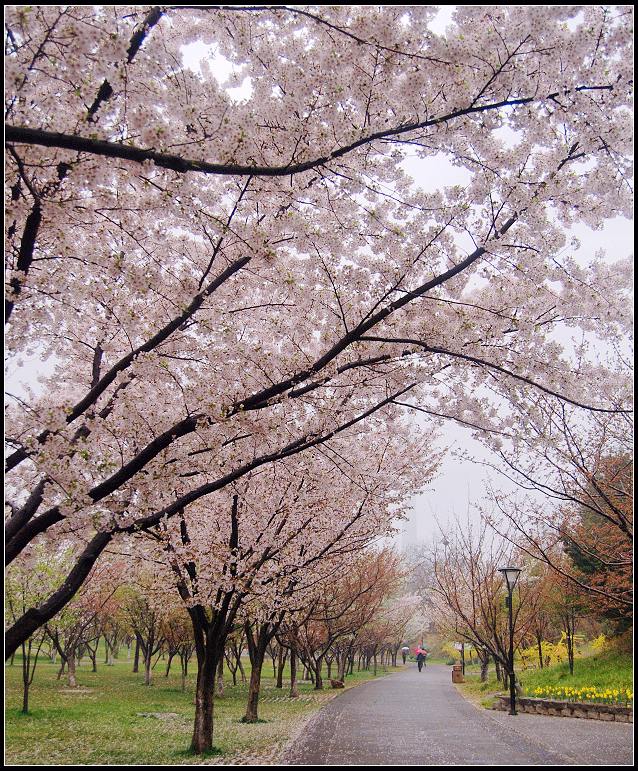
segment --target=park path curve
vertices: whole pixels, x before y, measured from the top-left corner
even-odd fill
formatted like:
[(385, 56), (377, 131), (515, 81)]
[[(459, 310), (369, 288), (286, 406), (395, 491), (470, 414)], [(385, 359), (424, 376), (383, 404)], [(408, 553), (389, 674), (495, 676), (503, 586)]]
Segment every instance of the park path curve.
[(506, 713), (478, 709), (461, 696), (451, 682), (451, 669), (443, 665), (428, 665), (420, 674), (415, 664), (402, 671), (353, 688), (333, 700), (308, 723), (300, 736), (287, 749), (279, 762), (286, 765), (632, 765), (632, 724), (521, 714), (512, 717)]

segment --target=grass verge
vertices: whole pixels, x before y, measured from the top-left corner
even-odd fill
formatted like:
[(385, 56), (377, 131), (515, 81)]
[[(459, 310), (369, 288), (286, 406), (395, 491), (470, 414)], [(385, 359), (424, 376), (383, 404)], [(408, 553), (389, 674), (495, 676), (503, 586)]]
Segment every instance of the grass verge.
[[(579, 658), (575, 661), (574, 675), (570, 675), (568, 664), (564, 663), (542, 669), (528, 669), (518, 673), (525, 695), (531, 695), (535, 687), (561, 686), (570, 686), (576, 688), (587, 686), (596, 686), (600, 688), (631, 688), (633, 679), (633, 663), (631, 653), (606, 652)], [(476, 706), (491, 708), (494, 693), (506, 691), (502, 685), (492, 673), (485, 683), (481, 683), (478, 667), (466, 667), (465, 683), (456, 685), (460, 692)]]
[[(263, 676), (258, 723), (242, 723), (248, 692), (248, 684), (225, 684), (224, 696), (215, 699), (214, 750), (206, 759), (188, 752), (193, 727), (195, 667), (189, 675), (186, 691), (181, 690), (177, 668), (165, 678), (161, 660), (155, 669), (152, 686), (143, 685), (143, 674), (133, 674), (131, 661), (121, 661), (112, 666), (98, 665), (98, 673), (92, 673), (87, 663), (78, 668), (78, 688), (68, 688), (64, 680), (56, 680), (57, 667), (46, 660), (39, 662), (30, 695), (30, 715), (21, 714), (21, 663), (18, 655), (13, 666), (5, 666), (5, 762), (9, 765), (102, 765), (119, 764), (139, 765), (230, 764), (253, 760), (262, 764), (275, 763), (278, 754), (303, 721), (341, 691), (330, 690), (314, 691), (311, 683), (299, 682), (299, 699), (289, 699), (287, 687), (276, 689), (274, 678)], [(346, 679), (346, 689), (375, 678), (372, 672), (358, 672)]]

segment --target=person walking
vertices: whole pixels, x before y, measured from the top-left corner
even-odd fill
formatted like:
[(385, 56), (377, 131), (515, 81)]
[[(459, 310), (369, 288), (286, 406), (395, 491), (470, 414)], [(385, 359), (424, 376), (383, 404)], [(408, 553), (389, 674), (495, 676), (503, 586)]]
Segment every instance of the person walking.
[(417, 661), (418, 671), (421, 672), (423, 667), (425, 663), (426, 653), (421, 649), (420, 648), (417, 652), (416, 661)]

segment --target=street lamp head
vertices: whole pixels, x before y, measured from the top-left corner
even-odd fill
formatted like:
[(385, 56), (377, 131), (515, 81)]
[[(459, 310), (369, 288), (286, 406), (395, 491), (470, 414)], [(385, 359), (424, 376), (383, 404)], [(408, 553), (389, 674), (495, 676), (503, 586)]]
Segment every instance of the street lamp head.
[(499, 572), (503, 573), (509, 592), (513, 592), (515, 586), (519, 576), (521, 569), (517, 567), (508, 566), (510, 567), (499, 568)]

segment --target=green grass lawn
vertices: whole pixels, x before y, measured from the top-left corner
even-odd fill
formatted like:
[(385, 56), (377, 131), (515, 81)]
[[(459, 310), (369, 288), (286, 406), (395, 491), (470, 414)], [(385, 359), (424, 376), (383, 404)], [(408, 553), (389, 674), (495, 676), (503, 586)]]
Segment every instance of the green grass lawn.
[[(600, 688), (631, 688), (633, 680), (633, 665), (631, 653), (606, 652), (599, 654), (580, 657), (575, 660), (574, 675), (570, 675), (568, 664), (564, 663), (542, 669), (532, 669), (516, 671), (526, 695), (531, 694), (534, 688), (552, 686), (571, 686), (577, 688), (584, 686), (596, 686)], [(466, 667), (466, 682), (459, 686), (471, 700), (484, 706), (491, 706), (492, 694), (505, 691), (504, 687), (496, 680), (492, 667), (487, 683), (480, 683), (479, 667)]]
[[(67, 688), (65, 678), (56, 680), (57, 668), (46, 659), (39, 661), (30, 693), (30, 715), (22, 715), (21, 659), (17, 654), (13, 666), (6, 665), (5, 732), (5, 761), (9, 764), (42, 764), (55, 765), (78, 764), (177, 764), (200, 763), (202, 759), (188, 753), (194, 718), (195, 665), (191, 666), (185, 693), (180, 688), (179, 664), (175, 663), (168, 678), (164, 677), (165, 663), (157, 663), (151, 687), (143, 685), (143, 673), (132, 674), (132, 663), (124, 658), (111, 667), (98, 663), (98, 673), (92, 673), (87, 658), (77, 670), (78, 688)], [(226, 681), (224, 696), (215, 700), (214, 744), (222, 763), (236, 755), (247, 757), (270, 757), (283, 747), (304, 719), (337, 693), (329, 688), (315, 692), (311, 683), (299, 682), (300, 698), (288, 699), (288, 683), (284, 682), (284, 690), (275, 689), (271, 666), (265, 662), (259, 713), (264, 722), (248, 725), (239, 722), (245, 711), (248, 684), (233, 685), (229, 674)], [(360, 672), (346, 678), (346, 688), (373, 678), (372, 672)], [(149, 717), (140, 713), (157, 713)], [(378, 676), (385, 674), (380, 667)]]

